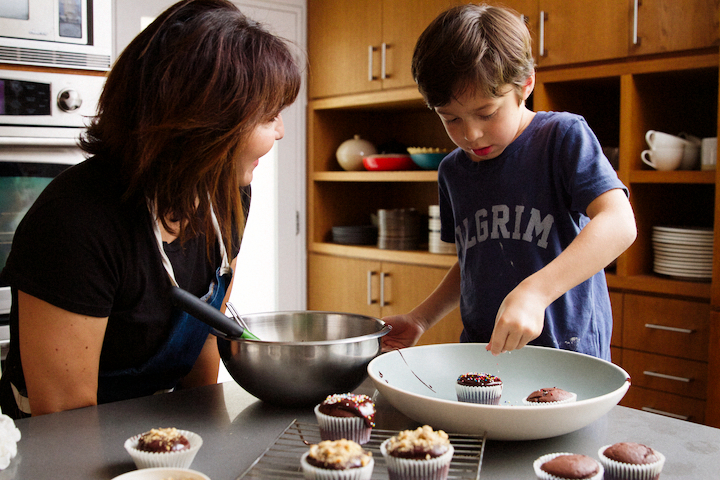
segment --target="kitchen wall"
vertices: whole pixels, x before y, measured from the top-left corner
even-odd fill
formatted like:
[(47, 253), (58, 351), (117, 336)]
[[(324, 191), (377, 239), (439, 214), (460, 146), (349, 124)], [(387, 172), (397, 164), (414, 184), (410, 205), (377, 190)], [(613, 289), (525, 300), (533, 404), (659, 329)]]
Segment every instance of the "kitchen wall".
[[(241, 313), (284, 310), (302, 310), (306, 307), (305, 190), (305, 115), (306, 95), (304, 85), (297, 102), (283, 113), (285, 136), (260, 163), (254, 174), (252, 207), (238, 263), (238, 268), (231, 300)], [(262, 23), (274, 33), (287, 39), (297, 46), (299, 55), (304, 58), (306, 39), (306, 0), (241, 0), (234, 1), (245, 14)], [(114, 50), (115, 56), (155, 17), (175, 2), (171, 0), (115, 0), (115, 41)]]

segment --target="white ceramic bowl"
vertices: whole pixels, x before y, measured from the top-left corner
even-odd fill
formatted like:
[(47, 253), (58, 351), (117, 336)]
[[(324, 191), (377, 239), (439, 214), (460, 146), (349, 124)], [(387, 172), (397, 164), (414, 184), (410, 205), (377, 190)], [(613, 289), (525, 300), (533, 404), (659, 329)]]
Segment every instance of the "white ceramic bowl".
[(132, 471), (113, 478), (113, 480), (163, 480), (171, 478), (181, 480), (210, 480), (210, 478), (200, 472), (194, 470), (179, 468), (170, 468), (161, 467), (157, 468), (148, 468)]
[[(530, 346), (495, 357), (485, 350), (486, 344), (447, 344), (413, 347), (383, 354), (370, 362), (368, 372), (377, 389), (388, 402), (411, 419), (451, 433), (487, 434), (487, 438), (501, 440), (529, 440), (553, 437), (572, 432), (588, 425), (604, 415), (622, 399), (630, 385), (629, 375), (621, 368), (611, 363), (587, 355), (556, 349)], [(457, 402), (455, 388), (456, 379), (460, 374), (475, 371), (489, 372), (503, 379), (503, 393), (499, 405), (470, 404)], [(576, 393), (578, 401), (566, 404), (541, 406), (524, 406), (521, 400), (536, 389), (554, 386)]]

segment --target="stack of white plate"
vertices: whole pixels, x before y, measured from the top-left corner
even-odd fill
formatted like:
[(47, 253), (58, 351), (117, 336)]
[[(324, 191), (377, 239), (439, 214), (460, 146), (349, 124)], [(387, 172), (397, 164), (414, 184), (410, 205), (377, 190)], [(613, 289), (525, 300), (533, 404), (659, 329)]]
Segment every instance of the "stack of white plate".
[(445, 254), (451, 254), (455, 255), (457, 253), (455, 244), (453, 243), (443, 242), (440, 237), (440, 214), (439, 205), (429, 205), (429, 234), (428, 249), (430, 253)]
[(712, 275), (713, 255), (713, 232), (711, 228), (689, 227), (653, 226), (654, 272), (664, 275), (688, 280), (703, 281), (711, 279)]

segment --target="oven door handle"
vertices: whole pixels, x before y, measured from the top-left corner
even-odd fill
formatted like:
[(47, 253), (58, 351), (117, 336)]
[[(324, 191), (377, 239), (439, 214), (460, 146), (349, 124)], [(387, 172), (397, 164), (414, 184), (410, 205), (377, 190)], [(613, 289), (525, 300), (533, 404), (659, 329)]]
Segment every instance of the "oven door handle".
[(76, 138), (63, 138), (33, 137), (0, 137), (0, 146), (12, 146), (49, 147), (78, 147), (78, 143)]

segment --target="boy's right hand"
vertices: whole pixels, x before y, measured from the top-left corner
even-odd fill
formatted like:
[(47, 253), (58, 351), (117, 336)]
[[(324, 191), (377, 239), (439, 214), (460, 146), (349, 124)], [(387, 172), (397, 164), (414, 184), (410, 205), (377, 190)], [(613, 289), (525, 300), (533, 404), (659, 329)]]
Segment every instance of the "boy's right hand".
[(403, 315), (396, 315), (385, 317), (381, 319), (392, 327), (389, 333), (382, 338), (382, 348), (383, 352), (401, 349), (415, 345), (421, 336), (425, 332), (425, 328), (420, 320), (414, 318), (408, 314)]

